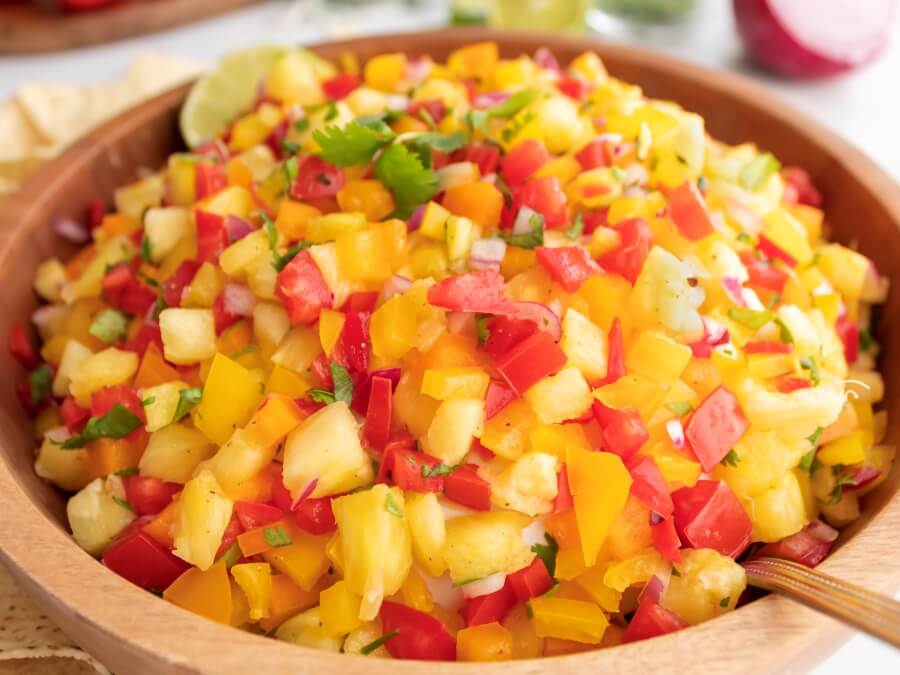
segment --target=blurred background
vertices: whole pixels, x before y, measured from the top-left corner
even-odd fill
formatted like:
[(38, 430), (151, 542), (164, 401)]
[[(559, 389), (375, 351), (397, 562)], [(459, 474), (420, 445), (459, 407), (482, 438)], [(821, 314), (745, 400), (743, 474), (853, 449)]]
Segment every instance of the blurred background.
[[(720, 69), (739, 72), (763, 83), (788, 103), (830, 127), (861, 148), (896, 177), (900, 179), (900, 137), (897, 120), (900, 107), (900, 48), (897, 44), (898, 0), (0, 0), (0, 200), (38, 167), (92, 127), (142, 99), (196, 76), (230, 50), (262, 43), (306, 44), (373, 33), (412, 31), (452, 25), (482, 24), (506, 29), (542, 30), (594, 35), (600, 39), (633, 44)], [(828, 675), (864, 669), (870, 673), (897, 672), (897, 653), (868, 638), (857, 636), (816, 669), (816, 675)], [(0, 643), (0, 672), (14, 672), (4, 669), (4, 646)]]

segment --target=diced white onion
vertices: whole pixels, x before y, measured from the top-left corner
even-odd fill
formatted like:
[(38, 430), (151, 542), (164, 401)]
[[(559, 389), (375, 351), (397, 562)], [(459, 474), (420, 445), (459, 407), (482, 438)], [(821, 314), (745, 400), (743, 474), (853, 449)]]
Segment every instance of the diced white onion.
[(666, 431), (674, 446), (679, 449), (683, 448), (685, 445), (685, 436), (683, 427), (680, 419), (676, 417), (671, 419), (666, 422)]
[(488, 239), (477, 239), (472, 245), (470, 255), (470, 260), (471, 266), (475, 269), (499, 269), (501, 263), (506, 253), (506, 242), (501, 239), (495, 238)]
[(534, 210), (526, 206), (522, 206), (517, 215), (512, 228), (512, 234), (517, 235), (526, 234), (535, 229), (531, 221), (533, 216), (538, 216), (543, 222), (543, 218)]
[(238, 316), (251, 316), (256, 303), (256, 297), (252, 291), (246, 286), (237, 284), (228, 284), (223, 288), (224, 300), (224, 308), (227, 313)]
[(463, 594), (465, 598), (473, 598), (493, 593), (503, 588), (506, 580), (506, 575), (501, 572), (497, 572), (481, 579), (467, 583), (461, 586)]

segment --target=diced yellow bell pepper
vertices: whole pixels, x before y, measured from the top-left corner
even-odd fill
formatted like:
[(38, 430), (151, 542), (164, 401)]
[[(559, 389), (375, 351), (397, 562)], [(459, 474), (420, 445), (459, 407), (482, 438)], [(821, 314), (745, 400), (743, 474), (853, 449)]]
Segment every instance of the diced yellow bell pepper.
[(864, 431), (857, 431), (842, 438), (827, 444), (818, 451), (816, 457), (819, 461), (830, 466), (839, 465), (851, 465), (860, 463), (865, 460), (867, 448), (872, 446), (871, 433)]
[(190, 206), (195, 200), (195, 167), (196, 161), (193, 156), (182, 153), (176, 153), (169, 157), (167, 169), (167, 173), (170, 189), (169, 193), (172, 204), (182, 206)]
[(292, 542), (288, 545), (272, 548), (262, 553), (264, 559), (280, 572), (286, 575), (305, 592), (311, 590), (327, 570), (328, 566), (328, 560), (325, 554), (325, 549), (329, 535), (313, 535), (293, 529), (291, 530)]
[(345, 313), (334, 310), (323, 310), (320, 314), (318, 328), (319, 336), (323, 351), (326, 355), (330, 354), (341, 333), (346, 317)]
[(302, 611), (315, 606), (318, 601), (319, 591), (316, 587), (309, 591), (305, 591), (292, 581), (286, 574), (273, 574), (271, 578), (272, 591), (270, 604), (269, 617), (260, 621), (259, 625), (263, 630), (270, 631), (279, 625), (286, 619)]
[(579, 585), (590, 597), (594, 602), (607, 612), (614, 613), (619, 611), (622, 593), (606, 585), (604, 578), (610, 563), (599, 563), (574, 579), (575, 583)]
[(461, 79), (488, 79), (499, 61), (499, 49), (497, 43), (492, 41), (485, 41), (466, 45), (455, 50), (447, 58), (447, 65), (450, 70)]
[(351, 591), (346, 581), (341, 580), (321, 592), (319, 596), (319, 604), (322, 623), (322, 629), (326, 635), (335, 636), (345, 635), (360, 626), (362, 622), (359, 618), (359, 613), (361, 598)]
[(438, 400), (457, 398), (484, 399), (491, 378), (483, 369), (475, 367), (459, 367), (458, 368), (430, 369), (424, 372), (421, 392)]
[(177, 578), (163, 593), (163, 598), (182, 608), (221, 624), (229, 624), (232, 616), (232, 589), (225, 563), (221, 562), (204, 571), (197, 568), (190, 568)]
[(617, 275), (605, 274), (603, 275), (594, 275), (587, 279), (578, 290), (578, 294), (588, 302), (591, 320), (607, 333), (615, 318), (621, 314), (628, 303), (628, 299), (631, 293), (631, 284), (625, 279)]
[(434, 608), (434, 602), (428, 587), (421, 575), (415, 568), (411, 568), (408, 575), (400, 589), (399, 594), (404, 604), (418, 610), (425, 612), (431, 612)]
[(801, 223), (782, 207), (777, 207), (763, 217), (765, 227), (762, 234), (773, 243), (793, 258), (798, 263), (802, 264), (808, 262), (812, 257), (812, 251), (809, 244), (806, 231)]
[(222, 354), (216, 352), (204, 386), (202, 398), (197, 407), (194, 419), (195, 426), (219, 445), (223, 445), (229, 438), (235, 429), (243, 425), (249, 418), (261, 398), (260, 383), (248, 370)]
[(360, 212), (338, 212), (323, 215), (310, 219), (306, 224), (306, 232), (305, 239), (314, 243), (323, 243), (337, 240), (341, 235), (365, 230), (367, 225), (366, 216)]
[(693, 356), (690, 347), (676, 342), (664, 334), (650, 330), (641, 332), (631, 349), (626, 350), (626, 368), (660, 382), (669, 383), (679, 378)]
[(556, 424), (552, 425), (540, 424), (532, 428), (529, 435), (531, 451), (555, 455), (560, 461), (565, 461), (566, 456), (565, 451), (566, 446), (570, 444), (587, 449), (591, 448), (590, 442), (587, 438), (580, 424)]
[(650, 443), (648, 448), (641, 451), (653, 458), (660, 470), (667, 483), (674, 487), (692, 487), (698, 481), (701, 471), (700, 464), (672, 447), (668, 442)]
[(457, 634), (456, 655), (459, 661), (485, 662), (510, 660), (513, 655), (513, 636), (509, 630), (497, 622), (477, 625), (460, 630)]
[(593, 603), (556, 597), (540, 596), (529, 601), (535, 629), (538, 636), (546, 638), (551, 637), (566, 639), (589, 644), (599, 644), (609, 623), (608, 619), (602, 609)]
[(349, 212), (362, 212), (369, 221), (379, 221), (386, 217), (395, 210), (395, 206), (393, 196), (380, 181), (373, 179), (348, 180), (337, 194), (337, 201), (342, 211)]
[(292, 398), (299, 398), (303, 396), (310, 387), (310, 383), (305, 379), (293, 371), (276, 364), (272, 370), (266, 385), (265, 395), (276, 393), (284, 394)]
[(391, 53), (375, 56), (367, 61), (364, 68), (364, 80), (368, 86), (381, 91), (395, 91), (405, 78), (407, 66), (407, 57), (401, 53)]
[(619, 592), (623, 592), (630, 587), (647, 581), (656, 574), (670, 567), (668, 563), (664, 561), (660, 554), (654, 550), (636, 555), (624, 560), (611, 562), (604, 576), (603, 583), (608, 587)]
[(407, 245), (408, 235), (406, 222), (398, 219), (390, 219), (376, 226), (375, 229), (379, 230), (383, 236), (390, 263), (392, 270), (396, 270), (405, 265), (408, 259)]
[(231, 573), (238, 585), (245, 595), (249, 605), (249, 618), (253, 621), (258, 621), (269, 617), (270, 606), (272, 593), (272, 581), (271, 568), (268, 563), (243, 563), (232, 566)]
[(606, 406), (621, 409), (632, 407), (638, 411), (643, 420), (650, 420), (665, 398), (668, 386), (642, 375), (636, 374), (627, 374), (611, 384), (602, 386), (593, 391), (593, 396)]
[(538, 637), (534, 629), (533, 623), (528, 616), (524, 605), (519, 605), (509, 612), (502, 625), (510, 631), (512, 638), (512, 655), (514, 659), (531, 658), (536, 658), (542, 655), (544, 642), (543, 638)]
[(501, 263), (501, 273), (506, 281), (530, 268), (535, 262), (535, 250), (513, 246), (507, 246), (506, 253)]
[(385, 239), (381, 231), (374, 229), (349, 233), (339, 236), (336, 242), (336, 250), (340, 273), (344, 277), (352, 281), (373, 282), (382, 282), (391, 275), (390, 258), (386, 245)]
[(596, 562), (598, 553), (613, 523), (625, 507), (632, 480), (620, 457), (609, 452), (591, 452), (575, 446), (567, 446), (567, 459), (568, 477), (573, 498), (585, 564), (591, 566)]
[(379, 357), (389, 360), (399, 360), (404, 356), (414, 347), (416, 335), (416, 312), (414, 302), (406, 295), (397, 295), (390, 299), (378, 308), (372, 315), (370, 321), (370, 337), (374, 354)]

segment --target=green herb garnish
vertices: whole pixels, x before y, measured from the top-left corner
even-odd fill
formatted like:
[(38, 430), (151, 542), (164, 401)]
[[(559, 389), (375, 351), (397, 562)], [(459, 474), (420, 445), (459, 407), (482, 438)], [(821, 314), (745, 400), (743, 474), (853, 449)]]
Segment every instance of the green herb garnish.
[(554, 538), (545, 532), (545, 538), (546, 544), (536, 543), (531, 546), (531, 550), (540, 558), (546, 567), (551, 577), (553, 577), (555, 572), (555, 564), (558, 551), (558, 546)]
[(126, 335), (129, 321), (129, 317), (121, 311), (114, 309), (106, 309), (96, 316), (89, 328), (89, 333), (97, 338), (106, 344), (116, 343), (122, 341)]
[(564, 230), (564, 234), (571, 240), (576, 240), (580, 238), (583, 233), (585, 225), (583, 218), (582, 213), (578, 211), (572, 224)]
[(51, 368), (47, 365), (42, 365), (28, 373), (28, 378), (32, 403), (37, 404), (44, 400), (48, 396), (52, 390), (53, 372)]
[(193, 407), (199, 403), (202, 397), (202, 388), (187, 388), (179, 390), (179, 398), (173, 418), (172, 423), (177, 422), (187, 415)]
[(744, 188), (754, 191), (761, 187), (769, 178), (781, 168), (780, 162), (770, 153), (762, 153), (753, 158), (743, 169), (740, 174), (739, 179)]
[(509, 245), (529, 249), (533, 249), (544, 244), (544, 216), (540, 213), (536, 212), (530, 216), (528, 223), (531, 227), (530, 231), (524, 233), (507, 235), (505, 239)]
[(757, 310), (731, 307), (728, 311), (729, 318), (751, 329), (756, 330), (760, 329), (774, 318), (773, 314), (769, 309)]
[(393, 516), (398, 518), (402, 518), (404, 514), (402, 510), (399, 506), (394, 500), (392, 494), (388, 493), (386, 497), (384, 506), (386, 511)]
[(686, 401), (678, 401), (666, 403), (664, 405), (667, 409), (678, 417), (682, 417), (690, 413), (693, 409), (692, 405)]
[(725, 456), (721, 461), (721, 463), (732, 467), (736, 467), (741, 460), (739, 454), (732, 448)]
[(334, 386), (334, 390), (333, 394), (335, 401), (343, 401), (349, 406), (352, 402), (354, 390), (353, 386), (353, 382), (344, 366), (335, 362), (331, 362), (329, 366)]
[(399, 629), (393, 629), (392, 631), (368, 643), (360, 648), (360, 653), (363, 655), (369, 655), (391, 639), (401, 634)]
[(89, 443), (105, 437), (115, 439), (122, 438), (141, 426), (142, 421), (121, 404), (116, 403), (104, 416), (90, 418), (82, 432), (62, 442), (56, 442), (63, 450), (76, 449), (83, 447)]
[(265, 527), (263, 531), (263, 536), (266, 544), (274, 548), (287, 546), (293, 543), (292, 539), (287, 533), (282, 526), (273, 526), (271, 527)]

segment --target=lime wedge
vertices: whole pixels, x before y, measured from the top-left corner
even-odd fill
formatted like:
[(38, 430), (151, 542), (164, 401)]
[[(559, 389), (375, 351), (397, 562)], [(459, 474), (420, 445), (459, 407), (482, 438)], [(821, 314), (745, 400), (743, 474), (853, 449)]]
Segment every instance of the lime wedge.
[(236, 116), (250, 107), (257, 96), (257, 86), (270, 67), (288, 48), (275, 45), (261, 45), (228, 53), (221, 59), (214, 70), (195, 83), (182, 107), (180, 115), (180, 128), (186, 144), (192, 148), (214, 137), (232, 121)]
[(541, 30), (578, 32), (583, 30), (585, 25), (585, 13), (591, 4), (590, 0), (572, 0), (565, 2), (558, 0), (493, 0), (489, 20), (489, 24), (496, 27), (507, 29), (533, 30), (538, 26)]

